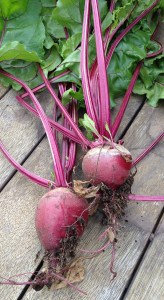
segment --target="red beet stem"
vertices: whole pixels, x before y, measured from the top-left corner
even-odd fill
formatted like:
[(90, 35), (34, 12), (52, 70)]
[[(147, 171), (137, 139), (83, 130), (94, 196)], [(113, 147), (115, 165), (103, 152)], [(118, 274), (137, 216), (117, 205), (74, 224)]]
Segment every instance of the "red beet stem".
[(89, 0), (85, 0), (84, 14), (82, 32), (81, 51), (81, 60), (80, 65), (82, 81), (83, 90), (85, 102), (87, 113), (89, 116), (94, 122), (97, 130), (99, 129), (98, 121), (97, 116), (96, 110), (95, 103), (92, 92), (91, 87), (89, 72), (88, 59), (88, 43), (89, 35), (90, 15), (90, 11), (91, 9)]
[(44, 74), (43, 71), (39, 65), (38, 67), (39, 71), (46, 86), (48, 90), (59, 107), (62, 113), (68, 121), (73, 130), (75, 131), (78, 137), (81, 141), (83, 143), (84, 147), (90, 146), (91, 144), (92, 143), (88, 140), (87, 140), (78, 127), (71, 118), (71, 116), (70, 116), (65, 108), (58, 97), (57, 96), (55, 92), (51, 86), (50, 82), (49, 81)]
[(93, 13), (94, 27), (95, 32), (96, 48), (97, 57), (98, 71), (98, 83), (100, 95), (99, 99), (100, 103), (99, 105), (100, 111), (100, 121), (99, 119), (100, 133), (102, 135), (106, 135), (108, 138), (109, 134), (105, 129), (105, 125), (108, 124), (109, 128), (110, 129), (111, 129), (110, 110), (110, 104), (109, 93), (107, 76), (105, 60), (104, 49), (103, 41), (102, 36), (102, 32), (100, 22), (100, 15), (98, 5), (98, 1), (96, 0), (91, 0)]
[(52, 131), (46, 115), (40, 104), (34, 94), (31, 90), (22, 80), (17, 78), (11, 74), (6, 72), (2, 70), (0, 70), (0, 73), (9, 78), (15, 81), (21, 85), (29, 94), (29, 96), (34, 104), (35, 107), (38, 113), (41, 120), (47, 136), (51, 152), (52, 155), (55, 172), (56, 186), (68, 186), (67, 182), (66, 181), (65, 175), (62, 168), (60, 157), (57, 144), (55, 139), (54, 139)]
[(160, 201), (158, 202), (163, 201), (164, 201), (164, 196), (158, 195), (160, 196), (150, 196), (140, 195), (134, 194), (130, 194), (128, 197), (129, 200), (136, 201), (146, 201), (150, 202), (155, 201)]
[(44, 187), (49, 188), (55, 186), (55, 183), (51, 181), (41, 177), (29, 171), (22, 166), (17, 162), (15, 160), (9, 153), (1, 141), (0, 142), (0, 149), (10, 163), (21, 173), (35, 183), (36, 183)]
[[(63, 127), (62, 125), (57, 122), (53, 121), (51, 118), (47, 117), (48, 120), (51, 126), (55, 129), (60, 132), (67, 137), (80, 144), (81, 142), (73, 131), (69, 130), (68, 129)], [(27, 109), (36, 116), (39, 117), (39, 115), (36, 109), (34, 108), (23, 100), (20, 96), (16, 96), (16, 98), (21, 105)]]
[(139, 74), (140, 70), (142, 66), (142, 62), (140, 62), (137, 66), (135, 70), (129, 85), (124, 97), (118, 113), (113, 124), (112, 129), (112, 137), (114, 138), (117, 132), (123, 117), (127, 106), (129, 101), (135, 84)]
[[(50, 79), (50, 82), (53, 83), (54, 83), (59, 79), (70, 73), (69, 69), (68, 71), (65, 71), (61, 74)], [(43, 88), (45, 88), (45, 83), (43, 83), (41, 84), (36, 87), (32, 89), (33, 94), (34, 93), (42, 89)], [(28, 96), (30, 95), (26, 92), (20, 95), (23, 99), (24, 98)]]

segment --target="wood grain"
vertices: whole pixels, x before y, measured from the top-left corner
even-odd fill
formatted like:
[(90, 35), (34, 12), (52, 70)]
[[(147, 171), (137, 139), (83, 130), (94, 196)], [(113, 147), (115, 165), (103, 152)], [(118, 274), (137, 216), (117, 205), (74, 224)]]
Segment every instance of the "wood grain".
[[(41, 247), (37, 239), (34, 224), (34, 214), (39, 198), (45, 193), (45, 189), (37, 186), (27, 180), (17, 173), (4, 189), (1, 195), (1, 254), (0, 263), (1, 275), (5, 277), (26, 272), (33, 272), (38, 264), (34, 262), (36, 254)], [(132, 202), (127, 209), (125, 218), (130, 222), (121, 221), (115, 268), (119, 274), (113, 282), (110, 281), (111, 277), (109, 270), (109, 265), (111, 256), (110, 249), (95, 259), (86, 261), (86, 278), (79, 286), (88, 293), (89, 300), (95, 299), (98, 295), (100, 299), (109, 299), (110, 296), (113, 299), (118, 299), (128, 280), (142, 250), (148, 238), (160, 210), (160, 205), (153, 204), (149, 205), (145, 204), (138, 205)], [(30, 156), (24, 166), (42, 176), (49, 178), (52, 167), (52, 159), (48, 157), (49, 149), (45, 138)], [(90, 223), (82, 240), (80, 246), (82, 248), (88, 249), (98, 248), (99, 244), (95, 242), (104, 229), (97, 219), (100, 216), (96, 216)], [(24, 298), (27, 299), (53, 299), (54, 295), (60, 299), (79, 299), (79, 295), (69, 288), (60, 291), (50, 292), (45, 289), (37, 294), (33, 291), (28, 291)], [(3, 299), (16, 299), (22, 290), (22, 287), (0, 286), (0, 294)], [(160, 167), (161, 161), (157, 151), (155, 165)], [(136, 186), (137, 193), (141, 193), (144, 185), (142, 180), (142, 185)], [(150, 108), (145, 106), (144, 110), (145, 118), (148, 114)], [(21, 282), (29, 277), (17, 277)], [(128, 141), (132, 136), (129, 132), (126, 136)], [(132, 128), (136, 128), (136, 123), (140, 115), (139, 115)], [(160, 108), (157, 114), (157, 120), (160, 113)], [(153, 122), (154, 113), (151, 117), (151, 122)]]
[(0, 84), (0, 98), (4, 96), (3, 95), (10, 89), (8, 88), (7, 88)]
[[(1, 99), (0, 112), (0, 137), (2, 141), (11, 155), (20, 163), (28, 154), (38, 141), (44, 134), (44, 130), (42, 126), (40, 121), (29, 112), (25, 109), (17, 102), (15, 98), (16, 92), (11, 90)], [(14, 169), (4, 156), (0, 152), (0, 164), (1, 168), (0, 179), (0, 188), (2, 185), (10, 175)], [(43, 92), (38, 98), (46, 112), (50, 114), (52, 106), (52, 101), (50, 97), (47, 92)]]
[(163, 217), (151, 243), (146, 253), (143, 261), (129, 290), (126, 296), (126, 300), (164, 300), (164, 250), (163, 252), (164, 244), (164, 217)]
[[(118, 274), (115, 280), (111, 282), (111, 275), (109, 269), (109, 265), (111, 257), (111, 249), (107, 250), (102, 254), (93, 260), (87, 260), (85, 264), (86, 268), (86, 276), (83, 282), (77, 285), (88, 294), (86, 296), (82, 296), (68, 288), (56, 291), (48, 291), (46, 288), (39, 292), (28, 291), (24, 297), (25, 300), (34, 300), (38, 299), (43, 300), (50, 300), (56, 298), (58, 299), (73, 300), (82, 299), (88, 299), (93, 300), (97, 298), (101, 300), (106, 300), (110, 299), (115, 300), (119, 299), (143, 250), (161, 210), (163, 204), (157, 203), (129, 203), (125, 216), (120, 224), (120, 229), (118, 238), (115, 268)], [(145, 177), (147, 174), (152, 172), (152, 167), (160, 170), (163, 160), (161, 153), (160, 144), (150, 155), (150, 162), (148, 165), (146, 159), (139, 164), (138, 169), (138, 173), (135, 179), (135, 182), (133, 190), (140, 194), (149, 191), (157, 194), (160, 188), (160, 193), (164, 192), (161, 180), (161, 176), (160, 172), (157, 172), (155, 181), (152, 188), (149, 184), (149, 178)], [(125, 141), (133, 151), (134, 142), (132, 138), (134, 132), (136, 132), (135, 136), (138, 140), (136, 129), (144, 118), (150, 116), (152, 126), (158, 123), (158, 130), (162, 127), (161, 108), (154, 110), (146, 104), (125, 136)], [(80, 243), (80, 247), (87, 250), (100, 248), (98, 238), (104, 229), (99, 222), (99, 217), (97, 214), (91, 221)], [(149, 144), (150, 139), (149, 132), (145, 126), (142, 134), (138, 131), (141, 145)], [(136, 150), (140, 151), (141, 146)], [(139, 179), (142, 173), (142, 180)]]
[[(130, 99), (124, 115), (121, 123), (118, 129), (117, 133), (115, 137), (115, 141), (117, 141), (117, 140), (120, 136), (130, 121), (135, 114), (138, 109), (144, 100), (142, 96), (137, 96), (132, 95)], [(119, 108), (122, 102), (122, 98), (118, 98), (116, 102), (117, 103), (116, 107), (112, 110), (112, 122), (113, 122), (119, 110)]]
[[(124, 139), (125, 143), (125, 147), (131, 150), (133, 158), (137, 157), (152, 141), (154, 141), (157, 136), (164, 131), (163, 119), (164, 111), (164, 104), (161, 104), (157, 109), (150, 106), (146, 103), (134, 123), (130, 128), (127, 134)], [(157, 193), (161, 195), (164, 190), (163, 182), (164, 174), (164, 154), (162, 144), (163, 146), (163, 138), (158, 144), (137, 166), (137, 168), (140, 168), (136, 175), (135, 182), (137, 182), (137, 188), (134, 183), (133, 189), (134, 193), (137, 193), (138, 186), (143, 186), (142, 191), (143, 194), (152, 195), (154, 194), (154, 186), (158, 187), (157, 188)], [(144, 186), (142, 185), (144, 180)]]
[[(29, 112), (25, 109), (16, 101), (15, 97), (17, 93), (11, 89), (1, 100), (0, 113), (0, 137), (10, 154), (20, 163), (28, 154), (31, 150), (37, 143), (44, 134), (44, 130), (40, 121)], [(129, 120), (133, 115), (138, 108), (141, 102), (142, 97), (132, 97), (131, 102), (129, 106), (125, 115), (117, 136), (119, 135), (126, 126)], [(14, 169), (4, 156), (0, 152), (0, 160), (1, 170), (4, 170), (0, 174), (0, 189), (3, 184), (11, 174)], [(53, 102), (51, 96), (45, 91), (40, 94), (38, 98), (42, 106), (47, 114), (50, 115), (52, 114), (52, 104)], [(119, 108), (120, 103), (122, 99), (118, 99), (118, 104), (116, 108), (112, 112), (113, 117), (115, 116)]]
[[(68, 300), (75, 299), (84, 299), (117, 300), (123, 291), (141, 253), (149, 236), (161, 209), (162, 205), (155, 203), (129, 203), (125, 217), (121, 220), (118, 238), (115, 269), (119, 273), (114, 281), (110, 280), (109, 264), (110, 262), (110, 250), (105, 251), (104, 253), (93, 260), (86, 260), (85, 266), (86, 270), (86, 276), (84, 281), (78, 285), (89, 294), (84, 298), (69, 288), (53, 292), (45, 289), (37, 293), (29, 290), (23, 298), (27, 300), (33, 300), (37, 299), (41, 300), (60, 299)], [(5, 277), (26, 272), (33, 272), (38, 263), (35, 260), (36, 254), (41, 247), (37, 239), (34, 224), (34, 214), (39, 198), (45, 193), (44, 189), (30, 182), (17, 173), (7, 185), (1, 194), (0, 205), (0, 248), (1, 252), (0, 259), (0, 275)], [(2, 116), (4, 119), (1, 124), (1, 135), (8, 148), (16, 159), (20, 160), (26, 156), (30, 149), (44, 132), (40, 128), (40, 124), (34, 125), (32, 117), (29, 118), (28, 113), (22, 110), (13, 99), (14, 92), (10, 91), (1, 101)], [(145, 106), (126, 135), (125, 140), (126, 144), (132, 151), (134, 156), (138, 154), (155, 136), (161, 128), (162, 120), (162, 107), (155, 110)], [(133, 191), (137, 193), (163, 193), (163, 187), (161, 183), (161, 171), (156, 171), (161, 169), (163, 160), (162, 155), (161, 145), (158, 145), (148, 157), (143, 162), (139, 164), (134, 186)], [(52, 170), (52, 162), (46, 138), (44, 139), (37, 148), (30, 156), (24, 165), (43, 177), (50, 178), (50, 170)], [(80, 243), (79, 247), (87, 249), (99, 248), (98, 236), (104, 229), (100, 224), (100, 216), (96, 215), (89, 223), (88, 227)], [(0, 298), (9, 300), (17, 299), (23, 287), (4, 286), (0, 285)], [(161, 248), (161, 238), (159, 233), (159, 239), (157, 235), (152, 245), (156, 245), (155, 250), (149, 249), (149, 274), (154, 263), (153, 260), (157, 250)], [(11, 174), (12, 168), (4, 164), (3, 167), (4, 172), (3, 177)], [(160, 256), (155, 270), (160, 269)], [(130, 105), (128, 109), (132, 112), (136, 110)], [(27, 279), (28, 277), (17, 277), (21, 281)], [(19, 116), (17, 121), (14, 115), (18, 113)], [(127, 122), (131, 114), (127, 115)], [(23, 148), (27, 142), (27, 148)], [(160, 276), (160, 272), (158, 272), (158, 279)], [(24, 133), (26, 138), (22, 137)], [(3, 157), (1, 162), (4, 163)], [(2, 180), (4, 183), (5, 177)]]
[[(33, 272), (35, 267), (38, 263), (34, 263), (37, 252), (40, 250), (40, 244), (36, 236), (34, 219), (35, 211), (39, 198), (48, 190), (31, 182), (20, 174), (16, 172), (16, 174), (5, 187), (1, 193), (0, 202), (0, 220), (1, 218), (0, 227), (0, 275), (7, 278), (13, 275), (28, 272)], [(51, 178), (52, 164), (52, 160), (46, 138), (42, 142), (33, 153), (28, 160), (25, 165), (28, 169), (32, 169), (37, 174), (46, 178)], [(6, 286), (0, 285), (0, 299), (9, 300), (13, 300), (17, 298), (22, 289), (22, 286)], [(20, 281), (20, 282), (28, 280), (29, 274), (26, 276), (21, 276), (13, 279)]]

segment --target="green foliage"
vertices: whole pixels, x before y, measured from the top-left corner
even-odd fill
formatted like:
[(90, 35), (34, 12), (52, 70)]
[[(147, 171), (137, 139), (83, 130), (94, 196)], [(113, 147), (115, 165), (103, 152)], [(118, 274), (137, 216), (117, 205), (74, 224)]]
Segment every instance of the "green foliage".
[(24, 13), (27, 7), (28, 0), (4, 0), (0, 0), (0, 17), (1, 15), (3, 19), (9, 19), (22, 14)]
[(85, 108), (83, 98), (83, 94), (82, 89), (78, 89), (80, 90), (77, 92), (75, 91), (71, 88), (67, 90), (63, 93), (62, 99), (62, 103), (65, 105), (69, 103), (70, 101), (71, 103), (72, 98), (76, 99), (78, 102), (79, 106)]
[[(7, 44), (13, 42), (18, 42), (23, 45), (25, 49), (29, 52), (36, 52), (36, 54), (40, 59), (43, 58), (44, 51), (43, 50), (43, 44), (45, 37), (45, 29), (42, 21), (40, 15), (41, 9), (41, 5), (39, 0), (33, 1), (34, 0), (29, 0), (28, 5), (25, 12), (19, 16), (11, 19), (7, 21), (6, 22), (4, 30), (3, 39), (1, 42), (3, 47)], [(15, 59), (15, 55), (13, 50), (13, 59)], [(25, 55), (22, 59), (27, 60)]]
[(11, 41), (13, 42), (9, 42), (3, 43), (2, 47), (0, 49), (0, 61), (11, 60), (19, 59), (24, 60), (28, 62), (41, 62), (41, 60), (35, 51), (27, 51), (27, 50), (24, 45), (16, 41)]
[[(69, 69), (70, 73), (62, 77), (58, 82), (74, 82), (77, 86), (77, 91), (70, 89), (63, 94), (63, 103), (66, 104), (73, 98), (77, 99), (79, 107), (84, 107), (83, 94), (81, 86), (80, 63), (80, 48), (84, 7), (85, 0), (60, 0), (56, 1), (52, 0), (0, 0), (0, 67), (12, 74), (24, 80), (31, 88), (40, 83), (42, 78), (38, 74), (37, 63), (40, 63), (46, 76), (54, 76), (59, 74), (64, 71)], [(144, 60), (140, 75), (134, 89), (135, 93), (146, 95), (148, 102), (155, 107), (163, 96), (163, 79), (162, 74), (163, 64), (163, 58), (161, 55), (154, 58), (145, 60), (147, 53), (151, 53), (159, 49), (159, 45), (150, 39), (158, 21), (158, 7), (162, 12), (163, 6), (163, 1), (160, 1), (157, 7), (145, 18), (138, 23), (124, 38), (117, 47), (114, 53), (110, 64), (107, 70), (111, 101), (111, 106), (113, 107), (117, 98), (124, 95), (133, 74), (135, 67), (140, 60)], [(102, 24), (102, 30), (104, 35), (105, 29), (111, 26), (111, 31), (121, 22), (127, 18), (127, 20), (120, 30), (122, 30), (155, 1), (152, 0), (138, 1), (132, 0), (124, 0), (116, 1), (116, 7), (112, 15), (110, 12), (106, 0), (99, 0), (100, 13)], [(89, 68), (91, 66), (96, 57), (94, 31), (92, 30), (89, 37)], [(7, 86), (12, 85), (13, 88), (20, 89), (19, 85), (0, 75), (0, 82)], [(93, 18), (91, 13), (91, 28), (93, 25)], [(86, 122), (89, 122), (86, 116), (84, 124), (87, 128)], [(69, 35), (66, 40), (66, 33)]]
[(164, 67), (164, 55), (161, 55), (154, 58), (145, 61), (140, 73), (140, 80), (138, 80), (134, 88), (134, 93), (141, 95), (146, 95), (146, 96), (148, 100), (149, 104), (155, 107), (157, 106), (160, 99), (164, 99), (164, 76), (162, 76), (164, 72), (163, 73)]
[(98, 138), (99, 136), (99, 134), (97, 130), (96, 129), (94, 121), (86, 114), (84, 114), (84, 118), (82, 120), (82, 117), (79, 121), (80, 125), (81, 125), (86, 129), (87, 133), (87, 137), (91, 140), (93, 139), (93, 134), (95, 134)]
[(42, 68), (47, 75), (48, 75), (48, 72), (55, 70), (57, 67), (61, 62), (61, 58), (58, 52), (58, 48), (57, 45), (54, 44), (49, 51), (48, 53), (47, 51), (47, 56), (43, 62), (41, 64)]
[(117, 47), (114, 53), (110, 64), (107, 71), (108, 73), (108, 77), (111, 99), (111, 101), (113, 101), (124, 94), (127, 88), (133, 74), (135, 67), (138, 62), (146, 57), (147, 53), (146, 49), (149, 41), (149, 38), (146, 33), (141, 31), (142, 30), (138, 30), (135, 34), (131, 33), (131, 32), (126, 35), (122, 41)]
[(82, 0), (76, 1), (78, 0), (59, 0), (57, 3), (56, 7), (53, 12), (52, 16), (54, 20), (60, 24), (60, 26), (67, 28), (71, 34), (81, 32), (82, 26), (82, 17), (81, 12), (79, 8), (84, 1)]
[(80, 45), (81, 41), (81, 32), (79, 33), (77, 33), (73, 35), (62, 43), (61, 52), (61, 56), (62, 54), (63, 59), (66, 59), (71, 53), (72, 55), (72, 52), (76, 50), (76, 48)]

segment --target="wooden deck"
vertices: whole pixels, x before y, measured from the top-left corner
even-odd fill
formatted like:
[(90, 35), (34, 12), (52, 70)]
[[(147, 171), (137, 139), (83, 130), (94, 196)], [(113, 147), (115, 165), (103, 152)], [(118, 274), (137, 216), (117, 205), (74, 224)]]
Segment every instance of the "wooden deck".
[[(149, 300), (164, 300), (164, 254), (163, 250), (164, 244), (164, 230), (163, 203), (143, 203), (129, 202), (126, 214), (120, 222), (120, 227), (116, 252), (115, 270), (117, 271), (117, 276), (112, 282), (109, 267), (112, 252), (110, 248), (94, 259), (85, 261), (85, 279), (77, 285), (87, 293), (87, 297), (80, 295), (69, 287), (60, 290), (50, 291), (45, 288), (38, 292), (24, 286), (16, 286), (0, 285), (0, 300), (14, 300), (18, 299), (31, 300), (49, 300), (54, 299), (69, 300), (84, 299), (116, 300), (121, 299), (136, 300), (140, 299)], [(0, 203), (0, 275), (7, 278), (16, 274), (29, 273), (28, 275), (13, 279), (26, 282), (39, 265), (43, 255), (36, 261), (36, 255), (41, 247), (36, 235), (34, 223), (34, 214), (40, 197), (45, 193), (45, 189), (29, 181), (20, 174), (10, 165), (0, 153), (0, 164), (1, 168), (0, 181), (1, 190)], [(0, 136), (5, 145), (14, 158), (30, 170), (46, 178), (51, 178), (52, 161), (47, 141), (42, 126), (38, 120), (20, 106), (15, 99), (15, 91), (1, 89), (0, 110)], [(155, 109), (147, 105), (142, 99), (133, 96), (129, 105), (118, 135), (123, 137), (126, 146), (132, 153), (134, 158), (162, 131), (164, 106), (162, 105)], [(138, 164), (133, 189), (134, 193), (147, 195), (164, 194), (164, 154), (161, 141), (144, 160)], [(104, 229), (96, 216), (91, 220), (83, 237), (80, 242), (80, 247), (86, 249), (95, 249), (100, 246), (98, 238)], [(41, 97), (41, 101), (48, 114), (51, 107), (51, 98), (45, 92)], [(116, 114), (118, 107), (112, 112)]]
[[(117, 271), (117, 276), (112, 282), (109, 267), (111, 256), (111, 248), (108, 249), (94, 259), (85, 261), (85, 279), (77, 285), (88, 294), (83, 297), (69, 287), (59, 290), (52, 291), (45, 288), (38, 293), (26, 286), (20, 286), (0, 285), (0, 300), (50, 300), (54, 299), (63, 300), (76, 300), (80, 299), (93, 300), (97, 299), (102, 300), (164, 300), (164, 227), (163, 204), (159, 202), (143, 203), (129, 202), (125, 215), (120, 222), (116, 252), (115, 270)], [(0, 276), (6, 278), (18, 274), (29, 273), (28, 275), (12, 278), (21, 281), (28, 281), (35, 270), (40, 268), (42, 253), (36, 261), (36, 255), (40, 249), (40, 244), (37, 237), (34, 224), (34, 214), (40, 197), (45, 193), (45, 189), (29, 181), (16, 171), (0, 152)], [(48, 144), (40, 121), (20, 106), (15, 99), (15, 92), (0, 87), (0, 137), (11, 155), (28, 169), (45, 178), (51, 179), (52, 161)], [(123, 138), (126, 146), (131, 152), (134, 158), (145, 149), (163, 129), (163, 122), (164, 104), (155, 109), (147, 105), (142, 98), (132, 96), (117, 136)], [(151, 152), (148, 156), (137, 165), (137, 172), (132, 190), (135, 193), (149, 195), (164, 195), (164, 154), (161, 141)], [(79, 247), (87, 250), (100, 248), (98, 238), (104, 229), (96, 215), (90, 221), (83, 237), (80, 242)], [(52, 104), (51, 97), (45, 92), (40, 96), (40, 101), (47, 114), (51, 112)], [(113, 116), (117, 113), (118, 107), (113, 110)], [(79, 168), (79, 177), (81, 177), (81, 172)], [(83, 153), (78, 154), (79, 159)]]

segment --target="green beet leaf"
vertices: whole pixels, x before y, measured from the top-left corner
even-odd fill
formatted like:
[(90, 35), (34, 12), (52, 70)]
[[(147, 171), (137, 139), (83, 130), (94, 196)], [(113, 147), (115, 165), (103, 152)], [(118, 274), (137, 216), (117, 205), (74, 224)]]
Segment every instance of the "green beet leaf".
[[(36, 64), (34, 63), (27, 62), (23, 60), (11, 60), (9, 61), (4, 61), (0, 63), (0, 67), (6, 71), (21, 79), (31, 88), (32, 88), (41, 83), (42, 81), (41, 77), (38, 73), (38, 69)], [(1, 75), (0, 80), (4, 86), (8, 87), (11, 85), (14, 89), (19, 90), (21, 89), (21, 86), (15, 82), (10, 79), (5, 77)]]
[(87, 137), (92, 140), (93, 138), (93, 134), (95, 134), (98, 138), (99, 136), (99, 134), (95, 126), (95, 124), (93, 120), (85, 113), (84, 116), (83, 120), (82, 117), (79, 121), (80, 125), (84, 127), (86, 129), (87, 133)]
[(78, 107), (85, 108), (84, 99), (83, 93), (81, 88), (80, 90), (79, 88), (79, 91), (75, 91), (71, 88), (67, 90), (63, 93), (62, 99), (62, 103), (65, 105), (66, 105), (71, 102), (72, 98), (76, 99), (78, 102)]
[(0, 61), (16, 59), (19, 59), (31, 62), (40, 62), (41, 60), (37, 54), (37, 53), (33, 51), (31, 52), (26, 50), (25, 46), (22, 44), (16, 41), (12, 41), (14, 42), (8, 42), (3, 45), (0, 49)]
[(2, 19), (7, 20), (14, 17), (22, 14), (26, 11), (28, 0), (4, 0), (0, 0), (0, 15), (4, 18)]
[[(44, 52), (43, 45), (45, 37), (45, 29), (42, 21), (40, 16), (41, 10), (41, 5), (39, 0), (33, 1), (29, 0), (25, 11), (19, 16), (14, 17), (10, 19), (6, 19), (1, 33), (0, 48), (0, 52), (1, 60), (10, 59), (23, 59), (29, 61), (34, 61), (39, 62), (43, 57)], [(4, 52), (6, 48), (6, 53)]]

